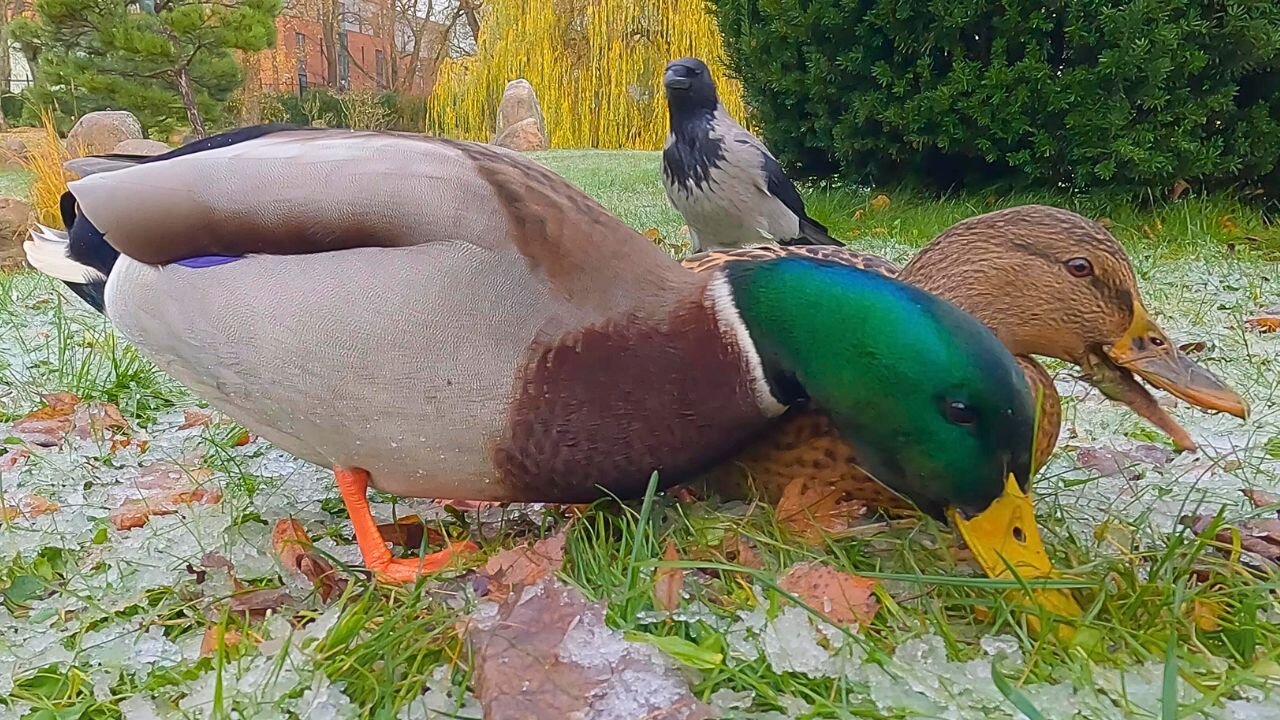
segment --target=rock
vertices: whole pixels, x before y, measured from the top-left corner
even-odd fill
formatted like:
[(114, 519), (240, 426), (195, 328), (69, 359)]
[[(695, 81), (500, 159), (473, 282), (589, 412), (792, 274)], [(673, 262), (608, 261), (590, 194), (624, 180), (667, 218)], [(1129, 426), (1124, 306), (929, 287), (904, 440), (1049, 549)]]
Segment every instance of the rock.
[(30, 206), (21, 199), (0, 196), (0, 268), (9, 268), (22, 265), (25, 261), (23, 244), (34, 217)]
[(170, 146), (164, 143), (147, 139), (130, 139), (122, 142), (115, 146), (112, 152), (115, 153), (152, 156), (161, 154), (167, 152), (171, 149)]
[(538, 122), (535, 118), (528, 118), (509, 127), (494, 139), (493, 144), (502, 147), (518, 151), (525, 151), (544, 150), (548, 148), (547, 139), (540, 129)]
[(515, 79), (506, 86), (498, 109), (493, 144), (517, 150), (527, 150), (544, 149), (549, 146), (548, 135), (543, 114), (535, 92), (530, 83), (524, 79)]
[(17, 127), (0, 134), (0, 162), (13, 166), (23, 166), (29, 155), (31, 148), (38, 147), (39, 143), (43, 142), (44, 134), (43, 129), (37, 128)]
[(97, 111), (86, 114), (79, 119), (67, 135), (67, 148), (74, 157), (111, 152), (118, 145), (125, 140), (145, 138), (139, 120), (133, 114), (126, 111)]

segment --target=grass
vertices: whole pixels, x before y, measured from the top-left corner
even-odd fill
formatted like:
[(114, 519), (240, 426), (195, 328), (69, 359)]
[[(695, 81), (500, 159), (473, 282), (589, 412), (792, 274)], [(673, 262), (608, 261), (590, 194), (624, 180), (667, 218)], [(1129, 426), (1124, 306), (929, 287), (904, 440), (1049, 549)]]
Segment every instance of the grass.
[[(717, 500), (684, 504), (664, 495), (634, 503), (597, 502), (572, 521), (562, 576), (595, 600), (607, 601), (610, 625), (659, 648), (684, 666), (694, 693), (705, 700), (724, 690), (750, 693), (751, 712), (777, 711), (797, 718), (1012, 717), (1015, 705), (1028, 717), (1194, 718), (1230, 699), (1257, 700), (1280, 680), (1280, 624), (1275, 608), (1280, 576), (1248, 568), (1220, 552), (1213, 528), (1197, 536), (1176, 528), (1158, 513), (1219, 512), (1199, 491), (1209, 482), (1278, 488), (1276, 343), (1226, 326), (1280, 291), (1268, 262), (1280, 241), (1248, 208), (1214, 196), (1145, 209), (1107, 206), (1113, 230), (1133, 255), (1157, 311), (1175, 315), (1212, 346), (1206, 360), (1248, 394), (1256, 415), (1247, 426), (1217, 421), (1196, 429), (1207, 437), (1235, 433), (1239, 442), (1126, 485), (1079, 467), (1072, 445), (1163, 442), (1136, 420), (1089, 397), (1067, 397), (1065, 440), (1040, 479), (1039, 509), (1047, 544), (1086, 606), (1078, 643), (1064, 643), (1035, 632), (1013, 583), (978, 577), (957, 563), (949, 534), (929, 520), (873, 527), (811, 547), (796, 543), (763, 505)], [(0, 277), (0, 330), (8, 340), (0, 355), (0, 406), (9, 420), (38, 407), (40, 392), (70, 390), (87, 399), (113, 402), (152, 439), (149, 455), (51, 451), (0, 477), (0, 493), (42, 489), (69, 508), (41, 524), (7, 523), (0, 532), (0, 589), (5, 601), (0, 660), (52, 632), (67, 656), (57, 664), (17, 663), (8, 699), (40, 718), (122, 718), (121, 703), (138, 694), (179, 713), (191, 697), (207, 697), (214, 718), (277, 711), (286, 715), (335, 684), (367, 717), (394, 718), (428, 686), (464, 698), (473, 670), (455, 625), (475, 602), (468, 576), (460, 573), (407, 589), (373, 586), (357, 576), (333, 608), (311, 598), (295, 611), (263, 620), (228, 610), (229, 588), (197, 583), (183, 566), (214, 550), (259, 573), (247, 581), (257, 587), (277, 583), (270, 555), (269, 519), (296, 513), (329, 551), (350, 550), (341, 504), (324, 473), (286, 462), (260, 443), (238, 446), (238, 430), (224, 423), (179, 438), (172, 415), (196, 401), (110, 332), (107, 324), (31, 273)], [(780, 652), (778, 635), (744, 639), (744, 615), (780, 609), (779, 571), (808, 559), (881, 581), (882, 610), (863, 631), (813, 641), (842, 660), (815, 668)], [(992, 208), (1033, 201), (1072, 205), (1071, 198), (957, 196), (939, 201), (905, 190), (822, 188), (808, 192), (813, 213), (843, 239), (902, 258), (955, 220)], [(203, 454), (225, 495), (224, 502), (126, 533), (110, 528), (101, 509), (143, 458)], [(635, 227), (675, 236), (681, 223), (661, 192), (655, 153), (556, 151), (537, 155)], [(452, 536), (473, 535), (489, 552), (555, 530), (567, 516), (509, 510), (498, 514), (436, 513), (432, 522)], [(666, 543), (675, 543), (687, 574), (682, 615), (655, 613), (652, 582)], [(143, 668), (105, 653), (103, 646), (150, 631), (186, 652)], [(760, 571), (738, 567), (718, 548), (735, 535), (749, 539), (763, 560)], [(263, 645), (219, 643), (206, 655), (190, 652), (210, 630), (260, 639)], [(1006, 635), (1022, 659), (987, 652), (982, 640)], [(1231, 504), (1223, 516), (1236, 521), (1248, 513)], [(948, 656), (942, 661), (923, 651), (937, 644)]]

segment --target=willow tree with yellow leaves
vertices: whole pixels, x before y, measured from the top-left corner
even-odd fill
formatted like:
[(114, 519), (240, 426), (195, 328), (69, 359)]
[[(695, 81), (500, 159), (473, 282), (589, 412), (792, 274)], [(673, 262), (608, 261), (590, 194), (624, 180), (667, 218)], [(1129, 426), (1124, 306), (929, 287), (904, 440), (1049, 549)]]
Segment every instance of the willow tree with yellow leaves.
[(506, 83), (519, 77), (530, 81), (539, 97), (553, 147), (656, 149), (662, 146), (667, 132), (666, 110), (661, 85), (662, 68), (673, 58), (693, 55), (706, 61), (718, 79), (721, 98), (728, 110), (739, 118), (744, 114), (740, 86), (726, 75), (721, 39), (714, 17), (697, 0), (654, 0), (642, 3), (626, 0), (485, 0), (478, 25), (479, 31), (474, 54), (443, 61), (429, 103), (428, 130), (437, 134), (476, 140), (489, 140), (493, 133), (497, 106)]

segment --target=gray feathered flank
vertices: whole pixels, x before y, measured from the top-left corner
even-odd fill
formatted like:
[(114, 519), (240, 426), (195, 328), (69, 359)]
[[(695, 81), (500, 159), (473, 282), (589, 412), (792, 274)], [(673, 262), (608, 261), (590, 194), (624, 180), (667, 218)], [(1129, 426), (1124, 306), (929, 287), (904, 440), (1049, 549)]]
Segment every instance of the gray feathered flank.
[(674, 207), (683, 215), (689, 227), (695, 251), (743, 247), (773, 242), (782, 245), (840, 245), (822, 224), (807, 215), (800, 194), (763, 143), (734, 120), (721, 105), (706, 65), (696, 58), (683, 58), (669, 63), (664, 79), (668, 103), (671, 131), (663, 153), (663, 177), (665, 190)]

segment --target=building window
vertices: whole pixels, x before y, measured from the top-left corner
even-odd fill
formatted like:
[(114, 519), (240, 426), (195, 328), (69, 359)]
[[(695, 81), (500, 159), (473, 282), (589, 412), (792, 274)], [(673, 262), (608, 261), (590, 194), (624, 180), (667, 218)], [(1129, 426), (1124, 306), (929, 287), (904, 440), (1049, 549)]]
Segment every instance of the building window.
[(297, 78), (299, 94), (302, 94), (307, 88), (308, 82), (308, 78), (306, 58), (306, 36), (300, 32), (295, 32), (295, 39), (297, 67)]
[(349, 89), (350, 85), (350, 57), (348, 43), (348, 32), (342, 31), (339, 36), (338, 67), (338, 89), (344, 91)]
[(377, 85), (379, 89), (387, 88), (385, 54), (383, 50), (379, 49), (375, 49), (375, 73)]

